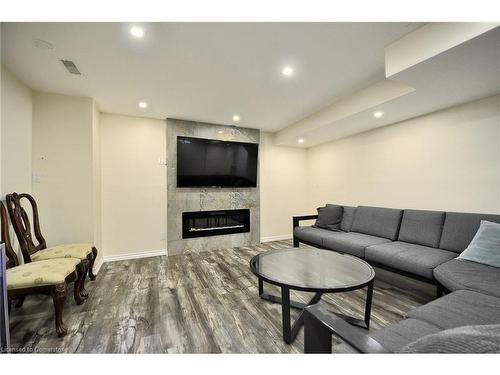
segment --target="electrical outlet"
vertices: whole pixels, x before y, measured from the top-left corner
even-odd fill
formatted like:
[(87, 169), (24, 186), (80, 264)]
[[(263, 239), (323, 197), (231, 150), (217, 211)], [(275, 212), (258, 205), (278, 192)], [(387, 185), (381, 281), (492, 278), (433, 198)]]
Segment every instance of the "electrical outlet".
[(32, 175), (32, 180), (34, 184), (40, 183), (42, 182), (42, 178), (41, 173), (37, 172), (33, 172)]
[(165, 158), (159, 158), (158, 160), (158, 164), (161, 165), (166, 165), (167, 163)]

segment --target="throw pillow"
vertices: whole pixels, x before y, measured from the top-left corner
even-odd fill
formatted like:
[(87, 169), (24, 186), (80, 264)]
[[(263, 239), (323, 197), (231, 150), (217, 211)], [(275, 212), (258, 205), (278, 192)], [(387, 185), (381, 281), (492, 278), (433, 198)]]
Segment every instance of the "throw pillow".
[(336, 231), (340, 231), (340, 224), (342, 219), (343, 213), (343, 207), (336, 205), (328, 204), (324, 207), (317, 208), (318, 213), (318, 217), (313, 227), (331, 230)]
[(460, 254), (459, 258), (500, 268), (500, 224), (482, 220), (479, 228), (473, 239), (467, 248)]

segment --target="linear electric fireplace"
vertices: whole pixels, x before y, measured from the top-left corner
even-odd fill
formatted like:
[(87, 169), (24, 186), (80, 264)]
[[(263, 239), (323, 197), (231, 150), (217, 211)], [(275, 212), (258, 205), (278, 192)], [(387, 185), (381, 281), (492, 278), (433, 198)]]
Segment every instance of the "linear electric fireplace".
[(232, 209), (230, 210), (202, 211), (186, 212), (182, 212), (182, 239), (210, 236), (249, 232), (250, 230), (250, 209)]

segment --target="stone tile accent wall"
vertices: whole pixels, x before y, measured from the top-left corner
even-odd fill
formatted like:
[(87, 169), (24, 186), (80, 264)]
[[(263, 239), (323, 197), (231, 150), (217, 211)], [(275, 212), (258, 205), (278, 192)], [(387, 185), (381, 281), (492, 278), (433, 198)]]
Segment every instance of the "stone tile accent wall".
[[(256, 188), (176, 188), (177, 166), (177, 136), (184, 136), (213, 139), (259, 143), (260, 131), (256, 129), (251, 129), (173, 119), (167, 119), (167, 250), (169, 256), (189, 252), (196, 252), (208, 250), (254, 245), (260, 243), (260, 201), (259, 180)], [(243, 233), (188, 239), (182, 239), (182, 212), (189, 211), (200, 211), (226, 209), (238, 209), (241, 208), (250, 208), (250, 222), (251, 230), (247, 233)]]

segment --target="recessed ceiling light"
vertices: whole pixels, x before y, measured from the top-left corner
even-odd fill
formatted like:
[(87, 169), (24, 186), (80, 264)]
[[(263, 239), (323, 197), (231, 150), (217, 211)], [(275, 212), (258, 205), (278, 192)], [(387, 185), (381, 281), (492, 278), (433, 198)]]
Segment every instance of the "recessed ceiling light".
[(130, 29), (130, 34), (135, 38), (140, 39), (144, 37), (145, 33), (144, 29), (142, 27), (138, 26), (132, 26)]
[(305, 142), (304, 138), (299, 138), (298, 141), (299, 144), (303, 144)]
[(139, 108), (144, 109), (146, 109), (148, 107), (148, 103), (144, 101), (142, 101), (138, 102), (138, 104)]
[(223, 134), (223, 132), (224, 131), (220, 130), (219, 129), (218, 134)]
[(238, 115), (233, 115), (232, 120), (235, 122), (239, 122), (240, 120), (240, 116)]
[(294, 72), (294, 71), (293, 67), (289, 66), (285, 66), (282, 70), (282, 75), (285, 76), (291, 76)]
[(373, 113), (373, 116), (376, 118), (381, 118), (384, 114), (385, 113), (381, 111), (377, 111)]

